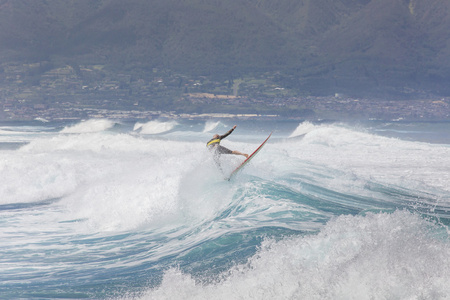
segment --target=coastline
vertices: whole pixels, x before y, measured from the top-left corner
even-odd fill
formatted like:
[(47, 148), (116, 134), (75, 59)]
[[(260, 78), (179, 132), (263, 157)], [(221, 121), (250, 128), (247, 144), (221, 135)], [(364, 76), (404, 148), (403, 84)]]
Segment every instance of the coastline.
[[(131, 109), (107, 106), (99, 107), (94, 105), (90, 106), (83, 105), (78, 102), (66, 102), (51, 106), (34, 106), (6, 103), (0, 111), (0, 121), (22, 121), (39, 120), (44, 121), (95, 119), (101, 118), (116, 119), (145, 119), (149, 120), (158, 118), (177, 119), (181, 118), (190, 119), (221, 119), (226, 118), (249, 119), (253, 118), (266, 119), (272, 119), (281, 118), (289, 120), (305, 120), (314, 121), (327, 119), (336, 120), (351, 120), (418, 121), (450, 121), (450, 97), (436, 99), (414, 100), (386, 100), (358, 99), (332, 96), (326, 97), (296, 97), (284, 98), (256, 99), (244, 97), (222, 98), (218, 94), (216, 98), (186, 98), (178, 110), (150, 110), (138, 106)], [(220, 107), (214, 106), (208, 102), (220, 101)], [(194, 112), (197, 107), (199, 112)]]

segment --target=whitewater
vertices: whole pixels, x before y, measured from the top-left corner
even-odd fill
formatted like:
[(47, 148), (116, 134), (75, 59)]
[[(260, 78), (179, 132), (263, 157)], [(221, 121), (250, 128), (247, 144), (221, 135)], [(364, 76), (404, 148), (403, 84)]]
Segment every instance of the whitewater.
[[(0, 299), (59, 299), (63, 298), (116, 299), (450, 299), (450, 122), (305, 122), (278, 120), (180, 120), (122, 121), (94, 119), (76, 122), (0, 122)], [(225, 147), (250, 154), (273, 131), (271, 139), (246, 168), (230, 181), (226, 181), (205, 144), (215, 133), (223, 134), (236, 124), (236, 131), (220, 143)], [(222, 155), (221, 162), (223, 172), (227, 173), (242, 161), (242, 156)]]

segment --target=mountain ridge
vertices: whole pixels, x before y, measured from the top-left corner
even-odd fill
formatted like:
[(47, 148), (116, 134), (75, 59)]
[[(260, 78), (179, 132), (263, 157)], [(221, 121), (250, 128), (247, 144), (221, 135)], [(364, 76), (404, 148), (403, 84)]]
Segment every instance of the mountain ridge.
[(4, 63), (11, 61), (53, 61), (57, 63), (104, 64), (120, 70), (161, 68), (193, 76), (209, 76), (226, 79), (268, 72), (284, 74), (282, 83), (305, 94), (353, 93), (386, 96), (409, 94), (413, 91), (428, 90), (438, 94), (450, 96), (450, 2), (435, 0), (283, 0), (275, 2), (268, 0), (232, 0), (227, 2), (215, 0), (164, 0), (130, 0), (126, 2), (118, 0), (37, 0), (1, 0), (0, 5), (0, 57)]

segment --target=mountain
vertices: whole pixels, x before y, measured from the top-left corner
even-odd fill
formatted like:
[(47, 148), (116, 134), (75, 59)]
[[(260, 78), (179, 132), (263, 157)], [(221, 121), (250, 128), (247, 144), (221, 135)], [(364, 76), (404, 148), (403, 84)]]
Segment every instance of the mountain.
[(226, 79), (265, 73), (279, 74), (279, 83), (305, 94), (330, 94), (339, 93), (386, 96), (410, 96), (421, 91), (428, 91), (440, 95), (450, 95), (450, 1), (430, 0), (200, 0), (0, 0), (0, 58), (3, 63), (14, 61), (89, 64), (104, 64), (119, 71), (159, 68), (194, 76), (200, 75)]

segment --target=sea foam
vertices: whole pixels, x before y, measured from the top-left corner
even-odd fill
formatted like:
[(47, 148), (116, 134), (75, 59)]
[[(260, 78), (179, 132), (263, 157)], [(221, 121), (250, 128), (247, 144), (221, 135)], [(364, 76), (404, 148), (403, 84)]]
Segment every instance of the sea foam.
[(185, 299), (377, 299), (443, 299), (450, 294), (450, 248), (447, 240), (429, 234), (435, 225), (407, 212), (398, 211), (392, 214), (370, 214), (366, 216), (341, 216), (330, 222), (317, 234), (284, 239), (280, 241), (266, 240), (261, 246), (260, 250), (245, 263), (238, 265), (214, 279), (198, 278), (175, 269), (167, 270), (160, 286), (147, 292), (141, 299), (173, 299), (181, 297)]
[(297, 126), (297, 127), (289, 136), (289, 138), (300, 137), (298, 136), (303, 136), (308, 133), (320, 127), (320, 125), (315, 125), (310, 122), (306, 121), (301, 123)]
[(139, 123), (135, 125), (134, 130), (138, 132), (138, 129), (141, 134), (158, 134), (170, 131), (178, 125), (179, 124), (175, 121), (166, 121), (168, 122), (155, 120), (145, 123), (146, 124), (141, 124)]
[(115, 123), (113, 121), (105, 119), (93, 119), (85, 121), (84, 121), (74, 125), (66, 127), (59, 132), (63, 133), (84, 133), (99, 132), (104, 131), (113, 127)]

